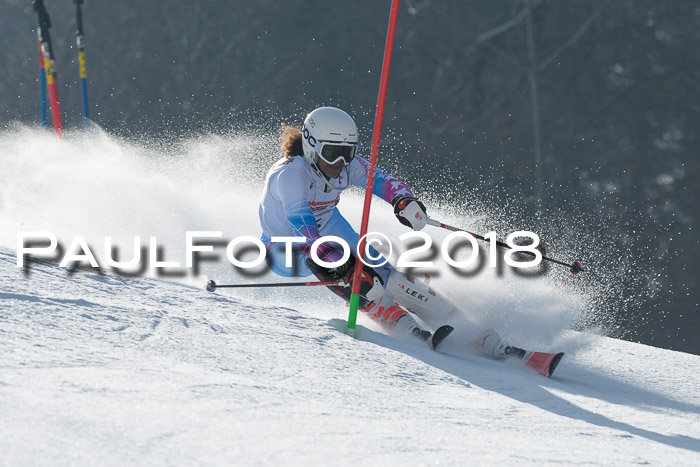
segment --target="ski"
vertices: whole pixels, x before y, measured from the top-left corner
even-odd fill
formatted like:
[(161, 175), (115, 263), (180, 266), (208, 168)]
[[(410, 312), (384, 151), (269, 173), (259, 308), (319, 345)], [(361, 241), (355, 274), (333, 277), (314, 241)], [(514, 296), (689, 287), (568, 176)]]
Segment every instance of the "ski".
[(428, 340), (428, 345), (432, 350), (436, 350), (440, 345), (450, 334), (454, 329), (451, 325), (444, 325), (437, 328), (432, 335)]
[(526, 365), (545, 377), (551, 377), (564, 355), (564, 352), (554, 353), (527, 351), (527, 350), (511, 346), (511, 351), (508, 357), (513, 357), (518, 358), (526, 364)]

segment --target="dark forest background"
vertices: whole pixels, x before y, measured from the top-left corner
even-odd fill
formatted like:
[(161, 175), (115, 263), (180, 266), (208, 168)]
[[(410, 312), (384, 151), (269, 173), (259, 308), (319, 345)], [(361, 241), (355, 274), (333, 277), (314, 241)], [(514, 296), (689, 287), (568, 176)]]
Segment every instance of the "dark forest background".
[[(643, 0), (405, 0), (401, 2), (385, 119), (383, 145), (414, 185), (450, 193), (472, 193), (475, 187), (517, 208), (520, 215), (546, 224), (549, 215), (571, 216), (570, 230), (588, 229), (595, 245), (611, 245), (597, 261), (602, 270), (635, 280), (611, 281), (626, 305), (608, 311), (626, 331), (623, 337), (665, 347), (700, 354), (700, 330), (698, 217), (700, 133), (700, 2)], [(83, 6), (91, 118), (112, 134), (180, 135), (208, 131), (225, 131), (243, 121), (248, 125), (274, 128), (282, 122), (297, 123), (316, 105), (340, 105), (356, 117), (367, 146), (370, 138), (390, 5), (390, 0), (321, 1), (317, 0), (85, 1)], [(0, 124), (39, 122), (39, 106), (36, 19), (30, 0), (0, 0)], [(72, 0), (44, 0), (50, 13), (65, 126), (79, 128), (83, 123), (75, 41), (75, 12)], [(588, 227), (576, 224), (580, 218), (592, 220)]]

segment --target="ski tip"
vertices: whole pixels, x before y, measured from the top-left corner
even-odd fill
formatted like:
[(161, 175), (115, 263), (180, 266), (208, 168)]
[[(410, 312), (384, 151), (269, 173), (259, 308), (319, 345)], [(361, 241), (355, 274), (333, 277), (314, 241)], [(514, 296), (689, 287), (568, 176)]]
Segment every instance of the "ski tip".
[(455, 327), (448, 325), (444, 325), (436, 329), (431, 338), (430, 343), (430, 348), (435, 351), (447, 337), (451, 334)]
[(559, 352), (561, 353), (556, 354), (550, 363), (547, 373), (547, 377), (551, 377), (553, 373), (562, 359), (564, 355), (564, 352)]

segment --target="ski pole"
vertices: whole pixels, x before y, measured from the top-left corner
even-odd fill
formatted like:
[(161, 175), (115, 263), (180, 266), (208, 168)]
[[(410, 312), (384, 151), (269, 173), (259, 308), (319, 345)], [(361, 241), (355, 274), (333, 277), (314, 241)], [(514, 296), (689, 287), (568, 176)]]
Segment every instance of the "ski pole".
[(84, 0), (74, 0), (76, 7), (76, 16), (77, 24), (76, 37), (78, 52), (80, 77), (81, 81), (82, 94), (84, 117), (84, 125), (86, 129), (89, 128), (89, 114), (87, 90), (87, 79), (84, 42), (84, 36), (81, 6)]
[[(430, 225), (452, 231), (458, 231), (467, 233), (480, 240), (485, 241), (491, 241), (483, 236), (455, 227), (448, 225), (436, 220), (429, 218), (427, 223)], [(580, 262), (575, 260), (571, 265), (548, 257), (544, 255), (541, 256), (543, 260), (564, 266), (569, 268), (570, 272), (575, 275), (584, 270)], [(504, 248), (513, 249), (507, 244), (500, 241), (496, 241), (496, 245)], [(534, 253), (527, 251), (521, 251), (520, 253), (535, 257)]]
[(62, 135), (62, 125), (58, 87), (57, 74), (53, 66), (54, 55), (52, 45), (49, 29), (51, 27), (50, 18), (44, 4), (43, 0), (32, 0), (38, 19), (38, 31), (43, 59), (47, 85), (51, 102), (51, 107), (53, 122), (56, 133), (60, 136)]
[(322, 281), (300, 282), (265, 283), (261, 284), (221, 284), (223, 285), (216, 284), (214, 280), (211, 280), (207, 283), (206, 290), (213, 293), (218, 288), (247, 288), (270, 287), (297, 287), (320, 286), (343, 286), (346, 284), (342, 281)]

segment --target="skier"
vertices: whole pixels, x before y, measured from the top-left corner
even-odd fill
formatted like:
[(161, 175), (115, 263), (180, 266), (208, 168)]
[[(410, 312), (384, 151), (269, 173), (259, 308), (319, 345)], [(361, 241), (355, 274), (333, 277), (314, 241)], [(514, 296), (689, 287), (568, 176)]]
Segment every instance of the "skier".
[[(320, 237), (337, 236), (346, 241), (352, 252), (357, 251), (359, 236), (337, 209), (341, 192), (350, 186), (366, 187), (370, 163), (357, 155), (358, 133), (354, 120), (345, 111), (332, 107), (320, 107), (308, 114), (301, 129), (286, 126), (279, 137), (284, 157), (272, 166), (267, 176), (259, 209), (263, 243), (267, 246), (266, 262), (276, 274), (287, 277), (314, 275), (321, 280), (343, 281), (346, 286), (330, 286), (334, 293), (349, 301), (351, 292), (351, 282), (356, 258), (352, 255), (343, 265), (333, 268), (324, 268), (311, 259), (311, 244)], [(433, 335), (427, 326), (437, 327), (458, 313), (455, 306), (423, 282), (397, 270), (388, 263), (380, 267), (362, 266), (360, 309), (391, 333), (408, 333), (426, 341)], [(424, 228), (428, 219), (425, 206), (405, 183), (376, 168), (373, 192), (393, 206), (395, 215), (401, 223), (415, 230)], [(487, 355), (496, 358), (505, 358), (510, 349), (495, 331), (487, 330), (476, 341), (477, 348)], [(318, 258), (329, 263), (339, 261), (343, 256), (331, 241), (318, 246)], [(292, 244), (292, 267), (286, 266), (288, 244), (282, 241), (273, 242), (272, 237), (303, 237), (307, 242)], [(379, 257), (379, 253), (370, 247), (371, 257)], [(421, 319), (420, 325), (413, 315)]]

